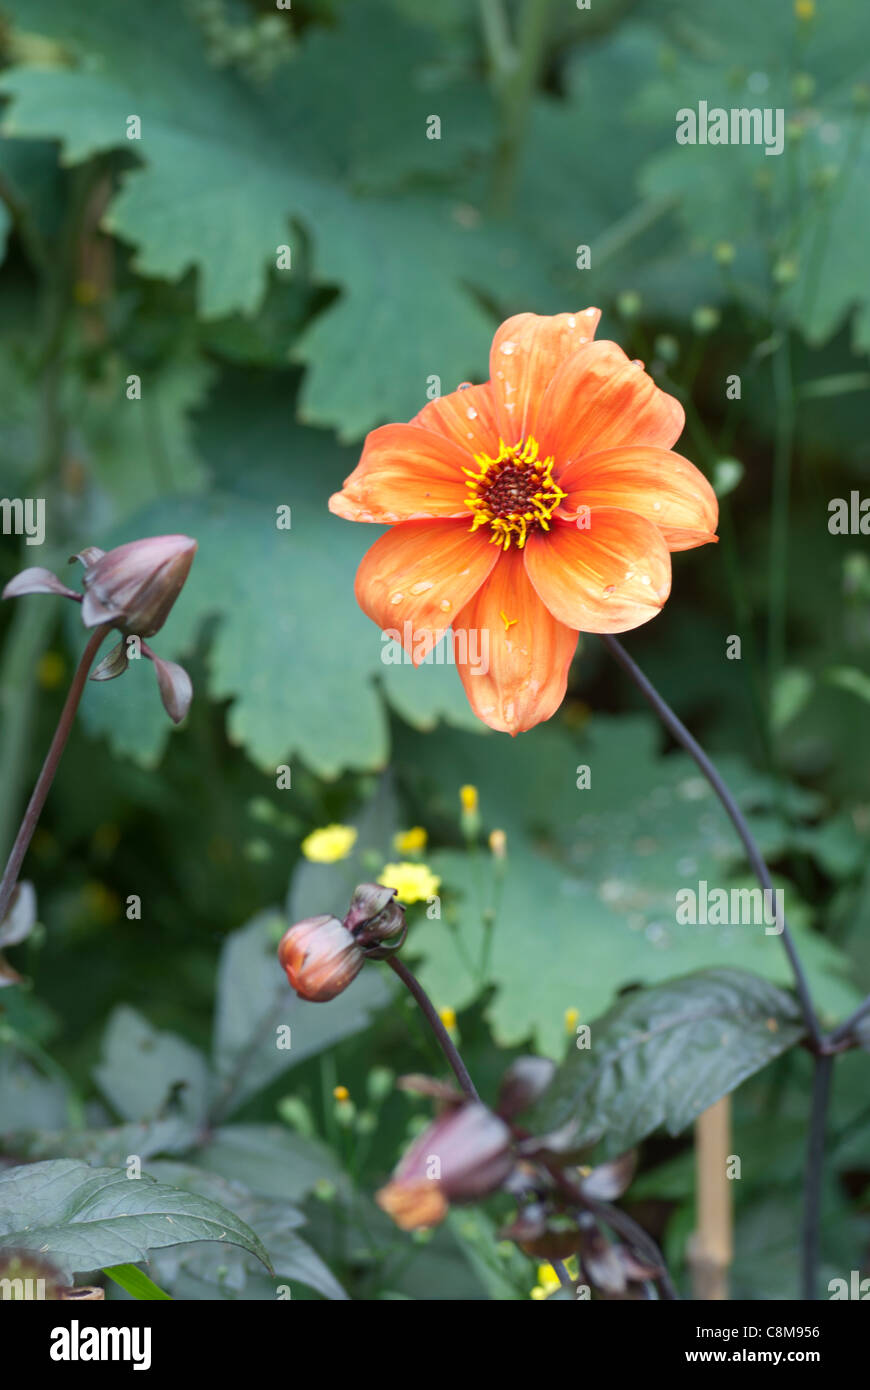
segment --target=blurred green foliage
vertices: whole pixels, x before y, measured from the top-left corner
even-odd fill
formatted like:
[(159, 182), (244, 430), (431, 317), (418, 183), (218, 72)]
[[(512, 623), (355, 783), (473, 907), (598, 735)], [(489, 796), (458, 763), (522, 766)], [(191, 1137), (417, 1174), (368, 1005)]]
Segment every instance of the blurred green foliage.
[[(290, 11), (226, 0), (153, 0), (146, 6), (2, 0), (0, 98), (0, 494), (47, 498), (47, 538), (37, 561), (59, 569), (74, 549), (178, 530), (200, 541), (192, 576), (156, 647), (190, 667), (198, 696), (185, 727), (171, 732), (151, 682), (135, 666), (119, 681), (90, 688), (26, 867), (38, 890), (40, 926), (11, 956), (26, 983), (0, 995), (0, 1108), (8, 1158), (122, 1164), (134, 1152), (158, 1181), (235, 1211), (297, 1297), (527, 1298), (535, 1264), (498, 1240), (498, 1213), (461, 1212), (430, 1238), (401, 1236), (370, 1199), (428, 1108), (391, 1087), (396, 1072), (442, 1069), (412, 1010), (371, 966), (342, 1001), (310, 1007), (290, 998), (273, 958), (285, 900), (291, 917), (344, 909), (352, 885), (395, 857), (392, 835), (414, 824), (429, 830), (428, 864), (442, 879), (440, 920), (415, 907), (407, 949), (439, 1007), (457, 1009), (464, 1055), (486, 1099), (518, 1049), (561, 1055), (572, 1026), (605, 1014), (625, 990), (716, 967), (748, 970), (782, 988), (791, 982), (779, 940), (741, 928), (675, 926), (673, 892), (703, 877), (729, 888), (750, 882), (730, 827), (684, 755), (672, 751), (592, 637), (582, 642), (563, 712), (515, 742), (476, 725), (451, 667), (383, 664), (380, 637), (353, 600), (353, 572), (373, 533), (326, 511), (370, 427), (417, 412), (434, 375), (444, 391), (486, 376), (490, 334), (508, 313), (603, 306), (603, 329), (688, 405), (681, 450), (721, 485), (721, 545), (675, 558), (674, 593), (661, 617), (628, 640), (645, 670), (720, 760), (775, 872), (824, 1021), (834, 1023), (870, 989), (869, 742), (870, 572), (866, 537), (829, 534), (828, 500), (870, 487), (866, 415), (870, 306), (864, 237), (870, 203), (866, 19), (852, 0), (828, 0), (808, 19), (788, 0), (601, 0), (589, 11), (552, 6), (520, 142), (505, 141), (505, 100), (476, 6), (415, 0), (299, 0)], [(792, 1297), (808, 1082), (807, 1057), (793, 1051), (737, 1092), (737, 1297)], [(27, 598), (0, 611), (0, 853), (6, 853), (82, 643), (78, 618), (49, 598)], [(838, 1065), (825, 1210), (826, 1269), (839, 1274), (866, 1259), (869, 1103), (862, 1055)], [(683, 1278), (694, 1188), (688, 1140), (643, 1132), (641, 1173), (629, 1197)], [(275, 1282), (255, 1254), (214, 1244), (179, 1245), (154, 1257), (155, 1280), (177, 1297), (275, 1298)], [(784, 108), (786, 148), (677, 146), (674, 113), (698, 104)], [(339, 820), (360, 826), (355, 857), (334, 867), (307, 864), (298, 847), (309, 830)], [(480, 786), (483, 833), (471, 844), (460, 830), (458, 788)], [(34, 549), (1, 537), (0, 581), (36, 559)], [(289, 1053), (262, 1050), (276, 1019), (294, 1029)], [(492, 859), (485, 833), (507, 831), (507, 861)], [(336, 1083), (350, 1088), (352, 1118), (331, 1097)], [(724, 659), (730, 635), (742, 637), (742, 659)], [(128, 895), (141, 897), (142, 920), (126, 917)], [(591, 789), (577, 789), (579, 764), (592, 768)], [(578, 246), (591, 247), (591, 269), (577, 270)]]

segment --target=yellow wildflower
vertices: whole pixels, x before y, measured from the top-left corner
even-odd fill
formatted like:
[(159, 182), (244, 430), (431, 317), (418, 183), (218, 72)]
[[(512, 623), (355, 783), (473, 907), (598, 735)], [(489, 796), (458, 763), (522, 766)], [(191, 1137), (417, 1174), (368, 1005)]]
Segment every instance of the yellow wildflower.
[(312, 832), (304, 839), (301, 846), (303, 855), (310, 861), (318, 863), (332, 863), (347, 858), (356, 841), (358, 833), (354, 827), (337, 824), (331, 824)]
[(441, 881), (439, 877), (431, 872), (425, 864), (407, 862), (386, 864), (377, 881), (381, 884), (395, 889), (400, 902), (407, 904), (423, 901), (437, 894)]

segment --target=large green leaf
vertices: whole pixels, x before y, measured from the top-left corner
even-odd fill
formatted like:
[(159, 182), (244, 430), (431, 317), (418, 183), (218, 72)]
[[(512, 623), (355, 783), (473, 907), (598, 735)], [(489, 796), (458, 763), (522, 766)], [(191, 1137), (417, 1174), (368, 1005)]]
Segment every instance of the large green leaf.
[[(454, 667), (431, 661), (419, 669), (384, 661), (385, 645), (376, 626), (359, 611), (352, 589), (358, 562), (381, 529), (344, 522), (328, 513), (327, 500), (356, 462), (355, 453), (337, 448), (323, 433), (293, 427), (285, 378), (278, 376), (255, 385), (249, 376), (232, 374), (210, 401), (199, 441), (203, 455), (214, 468), (218, 486), (207, 498), (189, 497), (166, 500), (138, 514), (103, 543), (112, 544), (146, 534), (187, 532), (198, 540), (199, 548), (191, 574), (168, 622), (153, 644), (161, 656), (185, 659), (209, 619), (217, 618), (209, 659), (209, 694), (215, 699), (232, 701), (227, 724), (231, 741), (244, 745), (255, 762), (274, 777), (276, 768), (299, 757), (323, 776), (333, 777), (344, 767), (371, 769), (386, 763), (388, 748), (386, 715), (378, 687), (418, 727), (431, 728), (439, 718), (477, 729)], [(133, 665), (124, 677), (89, 690), (82, 713), (90, 727), (106, 732), (114, 748), (149, 766), (157, 760), (171, 731), (150, 669), (145, 662)], [(290, 530), (276, 527), (278, 507), (291, 507)], [(256, 476), (250, 474), (251, 458), (258, 460)], [(79, 630), (75, 613), (70, 627)]]
[[(485, 364), (492, 318), (467, 287), (479, 267), (491, 276), (507, 263), (522, 273), (524, 284), (542, 286), (539, 266), (510, 227), (479, 226), (479, 214), (445, 195), (358, 196), (358, 190), (391, 187), (412, 178), (439, 183), (485, 141), (487, 97), (479, 80), (472, 85), (433, 63), (432, 34), (402, 23), (384, 7), (351, 8), (335, 31), (310, 33), (293, 62), (263, 86), (249, 85), (237, 72), (210, 65), (193, 22), (172, 0), (157, 0), (144, 12), (119, 13), (109, 0), (98, 0), (79, 16), (47, 0), (9, 0), (20, 22), (60, 40), (72, 65), (20, 67), (5, 75), (0, 88), (13, 99), (2, 126), (8, 136), (60, 139), (67, 164), (119, 146), (142, 163), (128, 172), (103, 221), (106, 228), (136, 247), (135, 266), (142, 274), (176, 279), (196, 267), (203, 315), (213, 318), (258, 307), (279, 246), (292, 245), (295, 265), (304, 261), (304, 246), (290, 219), (303, 226), (313, 242), (316, 279), (343, 291), (308, 332), (298, 350), (311, 367), (303, 399), (304, 419), (336, 425), (344, 437), (356, 437), (386, 418), (407, 418), (424, 404), (428, 378), (437, 373), (448, 389)], [(442, 119), (442, 140), (426, 139), (427, 117)], [(141, 117), (141, 139), (127, 140), (128, 116)]]
[(0, 1247), (24, 1249), (45, 1255), (68, 1279), (77, 1272), (144, 1260), (152, 1250), (199, 1240), (239, 1246), (269, 1267), (269, 1259), (263, 1244), (243, 1220), (213, 1200), (143, 1177), (134, 1180), (116, 1169), (94, 1168), (74, 1160), (56, 1160), (15, 1168), (0, 1173)]
[[(422, 979), (439, 1006), (463, 1007), (476, 997), (482, 983), (468, 964), (483, 961), (485, 913), (496, 912), (486, 980), (497, 988), (486, 1009), (499, 1040), (512, 1046), (530, 1038), (552, 1056), (561, 1052), (565, 1011), (576, 1009), (584, 1022), (604, 1012), (621, 989), (713, 966), (743, 966), (782, 985), (791, 984), (790, 969), (779, 938), (758, 926), (678, 923), (676, 893), (684, 888), (753, 886), (743, 871), (739, 840), (711, 790), (686, 754), (659, 755), (656, 724), (646, 717), (596, 718), (574, 739), (557, 726), (541, 727), (515, 740), (443, 733), (435, 750), (409, 734), (398, 751), (401, 764), (418, 793), (416, 815), (422, 825), (456, 829), (458, 787), (467, 781), (480, 786), (485, 827), (499, 826), (507, 832), (508, 856), (500, 877), (488, 853), (473, 856), (450, 849), (429, 856), (442, 878), (442, 919), (422, 921), (409, 938), (409, 948), (423, 956)], [(847, 982), (847, 961), (835, 947), (811, 930), (797, 891), (785, 883), (785, 907), (821, 1009), (831, 1019), (854, 1006), (859, 992)], [(781, 790), (737, 759), (726, 759), (721, 767), (749, 819), (764, 854), (777, 855), (788, 845), (790, 830), (780, 811)], [(815, 798), (791, 791), (789, 809), (795, 819), (816, 808)], [(592, 785), (579, 790), (577, 769), (589, 767)]]
[(340, 1168), (331, 1150), (316, 1141), (277, 1125), (255, 1124), (235, 1124), (217, 1128), (197, 1157), (198, 1165), (207, 1171), (243, 1185), (257, 1195), (290, 1201), (300, 1200), (315, 1188), (320, 1179), (338, 1180)]
[[(731, 243), (740, 253), (727, 283), (748, 303), (769, 308), (772, 285), (757, 273), (770, 256), (788, 267), (788, 276), (779, 280), (785, 310), (811, 343), (825, 342), (857, 307), (854, 335), (858, 348), (870, 349), (870, 298), (865, 266), (854, 228), (866, 222), (870, 205), (870, 147), (864, 102), (855, 85), (866, 80), (862, 14), (849, 0), (832, 0), (813, 24), (802, 22), (791, 5), (761, 6), (746, 0), (724, 7), (713, 0), (678, 0), (662, 73), (649, 72), (632, 103), (637, 118), (661, 132), (660, 153), (643, 172), (642, 187), (649, 196), (671, 196), (678, 201), (686, 258), (710, 259), (716, 242)], [(681, 108), (697, 109), (700, 98), (712, 109), (768, 108), (783, 111), (787, 123), (783, 153), (767, 156), (762, 144), (676, 145), (675, 114)]]
[(348, 1297), (323, 1260), (297, 1232), (305, 1219), (300, 1211), (283, 1199), (277, 1200), (251, 1194), (241, 1183), (228, 1181), (188, 1164), (162, 1161), (149, 1166), (155, 1175), (185, 1190), (226, 1205), (256, 1230), (268, 1251), (274, 1276), (269, 1280), (244, 1250), (229, 1251), (202, 1244), (162, 1251), (154, 1259), (158, 1280), (180, 1298), (228, 1298), (275, 1299), (279, 1286), (295, 1279), (329, 1299), (344, 1300)]
[(524, 1121), (539, 1134), (570, 1126), (577, 1143), (594, 1143), (602, 1138), (608, 1155), (623, 1153), (660, 1126), (677, 1135), (709, 1106), (796, 1043), (804, 1031), (796, 1003), (789, 995), (744, 970), (705, 971), (628, 994), (591, 1025), (591, 1047), (572, 1049), (541, 1101)]
[(95, 1079), (105, 1097), (122, 1118), (133, 1121), (156, 1120), (172, 1102), (187, 1119), (195, 1123), (204, 1120), (208, 1102), (209, 1077), (206, 1060), (198, 1050), (176, 1035), (158, 1032), (136, 1010), (121, 1004), (111, 1014), (103, 1041), (103, 1059), (95, 1070)]

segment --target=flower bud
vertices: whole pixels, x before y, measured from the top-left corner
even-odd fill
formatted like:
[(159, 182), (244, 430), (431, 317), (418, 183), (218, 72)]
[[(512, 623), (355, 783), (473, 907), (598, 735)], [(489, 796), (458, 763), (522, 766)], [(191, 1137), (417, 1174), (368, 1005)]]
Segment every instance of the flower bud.
[(109, 622), (124, 633), (147, 637), (157, 632), (164, 624), (188, 576), (197, 546), (195, 541), (183, 534), (147, 538), (126, 544), (107, 552), (91, 547), (78, 554), (84, 565), (82, 619), (87, 628)]
[(375, 883), (362, 883), (354, 891), (349, 910), (344, 919), (344, 924), (361, 946), (368, 948), (403, 934), (406, 928), (405, 911), (396, 900), (396, 889)]
[(511, 1132), (506, 1124), (479, 1102), (471, 1102), (452, 1108), (433, 1122), (414, 1143), (398, 1167), (392, 1181), (376, 1195), (378, 1203), (403, 1230), (437, 1224), (445, 1216), (448, 1203), (471, 1201), (487, 1195), (502, 1186), (514, 1166)]
[(301, 921), (290, 928), (281, 939), (278, 950), (279, 959), (292, 987), (301, 998), (314, 1002), (327, 1002), (343, 992), (352, 982), (363, 966), (365, 957), (362, 949), (343, 923), (333, 917), (322, 915)]

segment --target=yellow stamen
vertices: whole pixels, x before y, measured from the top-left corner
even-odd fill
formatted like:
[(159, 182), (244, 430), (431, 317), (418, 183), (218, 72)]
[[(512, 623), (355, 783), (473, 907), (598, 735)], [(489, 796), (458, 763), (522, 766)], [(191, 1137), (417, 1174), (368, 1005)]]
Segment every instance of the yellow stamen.
[[(554, 510), (567, 496), (552, 477), (553, 456), (541, 461), (538, 456), (539, 444), (530, 436), (520, 445), (508, 445), (500, 438), (498, 456), (493, 459), (486, 455), (474, 455), (479, 470), (463, 469), (468, 478), (469, 496), (465, 503), (472, 513), (471, 532), (487, 524), (492, 532), (490, 542), (500, 545), (506, 552), (514, 540), (518, 549), (524, 548), (529, 534), (538, 527), (547, 531)], [(510, 621), (501, 614), (508, 628)]]

